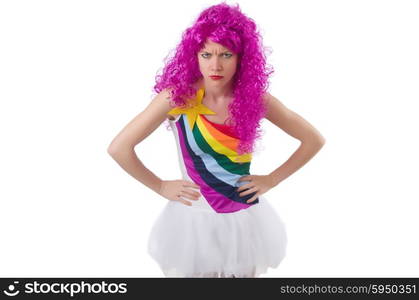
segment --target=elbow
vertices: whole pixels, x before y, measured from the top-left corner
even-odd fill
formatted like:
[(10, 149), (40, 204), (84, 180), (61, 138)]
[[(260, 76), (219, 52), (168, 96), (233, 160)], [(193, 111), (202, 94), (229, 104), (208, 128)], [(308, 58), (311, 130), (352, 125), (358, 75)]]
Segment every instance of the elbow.
[(115, 157), (128, 152), (134, 151), (134, 147), (128, 146), (124, 144), (123, 145), (120, 143), (113, 142), (108, 146), (107, 151), (107, 152), (110, 156)]
[(322, 148), (325, 144), (326, 142), (326, 139), (322, 136), (320, 136), (319, 139), (319, 143)]
[(326, 139), (324, 137), (320, 136), (316, 141), (316, 143), (315, 143), (317, 146), (319, 150), (325, 145), (326, 141)]
[(326, 141), (325, 137), (320, 133), (318, 132), (314, 135), (313, 135), (312, 139), (316, 145), (320, 146), (318, 147), (323, 147), (326, 142)]
[(319, 149), (323, 147), (326, 142), (326, 140), (323, 136), (319, 135), (317, 135), (312, 137), (308, 139), (306, 139), (300, 140), (302, 144), (305, 144), (310, 145), (313, 147), (319, 148)]
[(107, 151), (107, 153), (111, 156), (113, 157), (117, 155), (117, 154), (121, 152), (121, 147), (114, 142), (113, 142), (108, 146)]
[(111, 145), (108, 146), (107, 151), (108, 154), (113, 157), (114, 156), (115, 156), (118, 151), (117, 151), (116, 147), (111, 144)]

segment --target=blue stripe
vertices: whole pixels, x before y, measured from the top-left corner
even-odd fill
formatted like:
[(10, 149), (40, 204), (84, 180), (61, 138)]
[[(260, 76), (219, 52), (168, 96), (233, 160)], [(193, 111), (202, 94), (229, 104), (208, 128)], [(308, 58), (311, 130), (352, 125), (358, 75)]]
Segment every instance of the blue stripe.
[[(193, 162), (196, 170), (204, 181), (212, 188), (221, 194), (236, 202), (251, 204), (259, 203), (258, 198), (254, 201), (250, 203), (245, 202), (257, 193), (255, 192), (241, 197), (237, 191), (237, 187), (250, 182), (248, 181), (237, 181), (241, 176), (229, 173), (219, 166), (216, 160), (208, 154), (203, 152), (197, 145), (191, 133), (189, 125), (185, 118), (182, 116), (182, 122), (177, 122), (185, 138), (186, 147)], [(221, 180), (212, 174), (221, 174)]]

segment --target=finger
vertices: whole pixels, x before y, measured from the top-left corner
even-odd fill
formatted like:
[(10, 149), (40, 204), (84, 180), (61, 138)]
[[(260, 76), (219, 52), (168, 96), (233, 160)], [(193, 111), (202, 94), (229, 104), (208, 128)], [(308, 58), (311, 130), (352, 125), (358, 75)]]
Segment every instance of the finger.
[(183, 191), (182, 189), (182, 193), (185, 193), (192, 196), (193, 197), (198, 197), (202, 195), (200, 193), (195, 191), (195, 190), (188, 189), (184, 189)]
[(258, 191), (258, 188), (257, 187), (253, 187), (253, 188), (247, 190), (241, 193), (239, 193), (239, 196), (245, 196), (249, 194), (251, 194)]
[(245, 181), (250, 180), (250, 177), (248, 176), (243, 176), (241, 177), (240, 177), (238, 181)]
[(200, 194), (196, 192), (186, 190), (182, 190), (183, 195), (192, 200), (198, 200), (200, 196)]
[(237, 193), (238, 192), (254, 187), (254, 184), (252, 183), (247, 183), (249, 184), (245, 184), (241, 186), (237, 189)]
[(258, 198), (258, 194), (257, 194), (251, 198), (245, 202), (250, 203), (254, 201)]
[(183, 189), (182, 192), (185, 192), (191, 195), (191, 196), (200, 197), (201, 195), (201, 193), (197, 191), (189, 189)]
[(180, 199), (179, 201), (184, 204), (188, 206), (192, 206), (192, 203), (183, 199)]
[(184, 199), (183, 199), (181, 195), (177, 195), (176, 197), (176, 201), (178, 201), (186, 205), (191, 206), (192, 204), (192, 203)]
[(187, 187), (198, 188), (198, 189), (201, 187), (193, 182), (185, 181), (184, 180), (183, 186)]

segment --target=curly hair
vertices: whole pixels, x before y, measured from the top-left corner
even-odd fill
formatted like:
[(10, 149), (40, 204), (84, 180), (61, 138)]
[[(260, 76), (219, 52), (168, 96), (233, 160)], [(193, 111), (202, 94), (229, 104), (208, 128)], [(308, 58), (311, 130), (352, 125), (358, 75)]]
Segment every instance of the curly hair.
[(253, 153), (256, 139), (261, 138), (260, 125), (260, 120), (265, 116), (266, 110), (263, 100), (263, 95), (267, 90), (269, 77), (273, 72), (273, 68), (267, 63), (261, 36), (254, 21), (242, 13), (238, 4), (229, 7), (224, 1), (202, 11), (194, 24), (183, 32), (181, 42), (177, 45), (175, 53), (172, 57), (166, 56), (162, 74), (156, 75), (156, 83), (153, 89), (158, 93), (167, 88), (170, 92), (172, 105), (177, 106), (184, 106), (187, 100), (198, 91), (191, 85), (202, 77), (199, 68), (197, 54), (204, 46), (207, 39), (224, 46), (238, 55), (237, 68), (233, 78), (233, 99), (228, 106), (229, 114), (232, 118), (232, 128), (239, 140), (238, 154)]

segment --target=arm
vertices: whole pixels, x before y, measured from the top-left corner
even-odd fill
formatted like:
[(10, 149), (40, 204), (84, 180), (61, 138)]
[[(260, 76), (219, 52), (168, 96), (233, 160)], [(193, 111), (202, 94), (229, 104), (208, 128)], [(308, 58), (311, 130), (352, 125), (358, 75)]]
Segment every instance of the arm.
[(301, 141), (301, 144), (297, 150), (291, 155), (289, 159), (268, 175), (271, 177), (272, 183), (275, 186), (295, 172), (308, 162), (323, 146), (326, 140), (311, 124), (296, 113), (289, 109), (277, 99), (268, 93), (267, 92), (264, 96), (267, 107), (267, 112), (265, 118), (284, 131), (293, 137)]
[(168, 113), (171, 109), (168, 98), (171, 96), (167, 90), (163, 90), (150, 102), (148, 106), (124, 127), (112, 141), (107, 150), (113, 159), (127, 172), (133, 177), (157, 193), (159, 192), (162, 180), (144, 166), (134, 151), (134, 147), (142, 141), (154, 131), (165, 119)]

